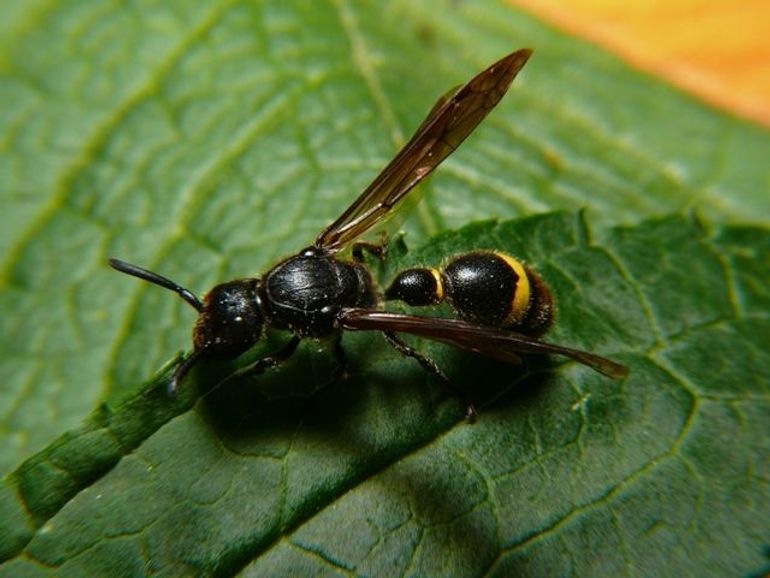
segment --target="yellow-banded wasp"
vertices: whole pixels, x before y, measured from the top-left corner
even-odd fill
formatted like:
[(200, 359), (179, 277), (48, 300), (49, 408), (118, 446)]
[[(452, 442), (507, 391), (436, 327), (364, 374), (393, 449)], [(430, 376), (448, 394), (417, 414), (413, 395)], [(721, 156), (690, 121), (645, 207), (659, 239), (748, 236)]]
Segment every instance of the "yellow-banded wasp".
[[(509, 362), (519, 362), (521, 354), (556, 354), (566, 356), (615, 379), (625, 376), (627, 368), (604, 357), (540, 340), (553, 319), (549, 288), (534, 271), (504, 252), (474, 252), (453, 257), (443, 269), (410, 269), (399, 274), (386, 291), (380, 292), (363, 260), (363, 251), (380, 252), (384, 247), (357, 241), (393, 209), (395, 205), (461, 144), (501, 99), (530, 56), (531, 50), (521, 49), (499, 60), (472, 78), (469, 82), (440, 98), (411, 139), (355, 201), (306, 248), (277, 264), (260, 278), (239, 279), (217, 285), (200, 300), (193, 293), (163, 276), (113, 258), (109, 261), (113, 268), (176, 292), (200, 313), (193, 332), (194, 351), (175, 370), (169, 390), (175, 392), (185, 375), (202, 358), (234, 359), (258, 343), (266, 327), (290, 331), (292, 336), (279, 352), (261, 359), (242, 372), (259, 373), (290, 358), (302, 338), (331, 338), (339, 364), (344, 365), (341, 337), (344, 331), (380, 331), (397, 351), (416, 359), (427, 369), (446, 379), (434, 362), (402, 341), (397, 334), (412, 334)], [(447, 299), (458, 317), (438, 318), (387, 312), (380, 307), (383, 300), (400, 300), (415, 306), (427, 306)], [(339, 258), (340, 250), (352, 245), (352, 259)]]

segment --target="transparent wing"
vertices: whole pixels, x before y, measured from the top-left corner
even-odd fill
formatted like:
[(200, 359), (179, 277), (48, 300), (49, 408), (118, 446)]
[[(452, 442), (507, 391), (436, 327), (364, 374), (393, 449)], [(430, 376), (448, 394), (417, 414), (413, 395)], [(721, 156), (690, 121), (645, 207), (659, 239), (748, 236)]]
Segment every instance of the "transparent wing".
[(490, 66), (452, 93), (441, 97), (411, 139), (396, 156), (343, 214), (317, 237), (315, 245), (336, 251), (368, 230), (385, 216), (391, 208), (455, 150), (497, 104), (506, 92), (514, 78), (526, 63), (531, 54), (531, 49), (521, 49), (507, 56)]
[(584, 351), (573, 349), (532, 338), (519, 333), (451, 318), (437, 318), (416, 316), (366, 309), (347, 309), (342, 311), (340, 321), (342, 328), (350, 330), (371, 330), (399, 332), (420, 336), (508, 362), (516, 363), (520, 361), (519, 354), (556, 354), (565, 356), (589, 367), (609, 377), (617, 379), (624, 377), (628, 374), (628, 368), (606, 358)]

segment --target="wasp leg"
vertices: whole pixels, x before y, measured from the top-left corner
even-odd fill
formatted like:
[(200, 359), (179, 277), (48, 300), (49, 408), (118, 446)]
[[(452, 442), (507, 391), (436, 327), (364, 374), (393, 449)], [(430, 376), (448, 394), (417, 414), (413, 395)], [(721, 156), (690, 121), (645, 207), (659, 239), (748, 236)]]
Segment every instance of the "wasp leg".
[(461, 397), (466, 405), (466, 418), (470, 421), (474, 421), (477, 415), (475, 407), (473, 403), (465, 392), (459, 390), (452, 384), (444, 373), (434, 361), (424, 354), (418, 351), (401, 340), (391, 331), (383, 331), (382, 333), (389, 344), (401, 354), (414, 359), (427, 371), (437, 376), (453, 395)]
[(359, 262), (364, 262), (364, 250), (380, 260), (384, 259), (387, 252), (388, 238), (384, 231), (381, 235), (379, 243), (372, 243), (360, 241), (353, 244), (352, 249), (352, 253), (353, 259)]
[(173, 397), (178, 393), (180, 383), (194, 366), (198, 363), (199, 360), (205, 356), (212, 344), (208, 343), (194, 351), (177, 367), (167, 388), (168, 394)]
[(276, 367), (286, 361), (294, 354), (301, 339), (295, 335), (291, 339), (285, 346), (276, 353), (272, 355), (266, 356), (256, 361), (250, 365), (235, 372), (225, 379), (228, 381), (241, 377), (257, 375), (262, 374), (265, 370)]
[(348, 360), (347, 356), (342, 345), (342, 335), (338, 334), (332, 343), (332, 352), (336, 366), (331, 375), (331, 383), (335, 383), (339, 381), (347, 378)]

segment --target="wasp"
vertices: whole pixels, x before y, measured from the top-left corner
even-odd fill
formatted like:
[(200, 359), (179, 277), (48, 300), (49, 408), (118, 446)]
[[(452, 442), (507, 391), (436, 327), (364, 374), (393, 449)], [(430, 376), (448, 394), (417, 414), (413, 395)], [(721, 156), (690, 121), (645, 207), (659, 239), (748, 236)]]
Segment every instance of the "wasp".
[[(390, 345), (448, 383), (438, 364), (402, 340), (399, 334), (411, 334), (512, 363), (520, 363), (522, 354), (558, 354), (572, 359), (612, 378), (621, 378), (629, 372), (625, 366), (595, 354), (540, 340), (553, 321), (552, 295), (544, 281), (532, 269), (507, 253), (496, 251), (476, 251), (454, 256), (441, 268), (415, 268), (400, 272), (385, 291), (380, 292), (365, 261), (364, 252), (382, 256), (386, 245), (361, 242), (360, 237), (387, 216), (403, 198), (457, 148), (499, 102), (533, 51), (523, 48), (504, 57), (439, 99), (406, 145), (363, 192), (335, 221), (326, 227), (309, 247), (282, 261), (258, 278), (235, 279), (215, 286), (201, 299), (180, 285), (156, 273), (114, 258), (109, 261), (112, 268), (175, 292), (199, 313), (193, 331), (194, 349), (175, 370), (168, 388), (173, 395), (189, 371), (202, 359), (234, 359), (253, 347), (269, 328), (284, 330), (292, 335), (283, 347), (237, 373), (255, 375), (289, 360), (302, 339), (331, 339), (339, 367), (344, 367), (345, 357), (341, 344), (343, 331), (380, 331)], [(390, 312), (381, 308), (382, 301), (400, 301), (417, 308), (447, 302), (457, 316), (441, 318)], [(341, 252), (351, 247), (351, 256), (343, 259)]]

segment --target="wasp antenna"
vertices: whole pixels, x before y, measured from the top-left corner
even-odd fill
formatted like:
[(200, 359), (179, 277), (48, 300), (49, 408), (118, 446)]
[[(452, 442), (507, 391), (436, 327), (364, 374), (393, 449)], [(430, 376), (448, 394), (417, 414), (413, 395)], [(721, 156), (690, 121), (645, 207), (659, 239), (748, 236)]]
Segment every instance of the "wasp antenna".
[(199, 312), (203, 311), (203, 304), (192, 292), (184, 288), (178, 284), (158, 274), (129, 263), (110, 257), (109, 262), (110, 266), (118, 271), (136, 277), (165, 288), (174, 291)]

